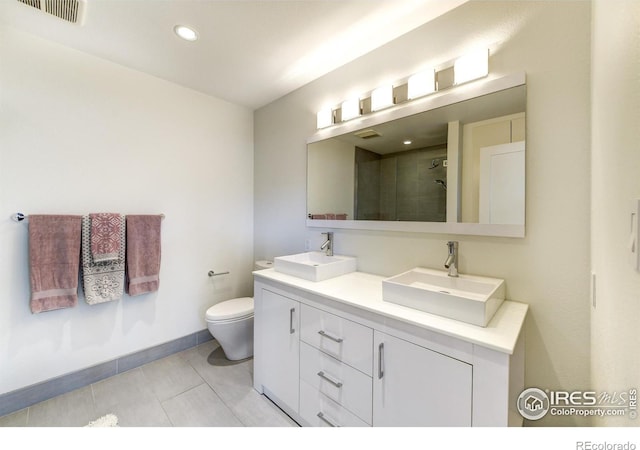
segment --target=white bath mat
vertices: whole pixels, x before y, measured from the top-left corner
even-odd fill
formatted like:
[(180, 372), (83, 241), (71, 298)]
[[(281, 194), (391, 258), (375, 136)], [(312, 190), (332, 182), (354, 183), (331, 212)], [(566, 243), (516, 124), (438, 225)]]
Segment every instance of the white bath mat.
[(118, 427), (118, 419), (116, 415), (112, 414), (108, 414), (101, 417), (91, 422), (84, 427)]

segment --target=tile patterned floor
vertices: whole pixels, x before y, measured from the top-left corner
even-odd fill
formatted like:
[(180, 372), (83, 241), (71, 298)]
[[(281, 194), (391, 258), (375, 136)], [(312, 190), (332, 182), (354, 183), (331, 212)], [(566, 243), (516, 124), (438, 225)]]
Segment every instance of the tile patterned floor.
[(252, 387), (253, 359), (233, 363), (225, 359), (222, 350), (214, 340), (101, 381), (40, 403), (0, 418), (0, 427), (80, 427), (108, 413), (117, 415), (121, 427), (294, 427), (298, 425), (266, 398), (258, 394)]

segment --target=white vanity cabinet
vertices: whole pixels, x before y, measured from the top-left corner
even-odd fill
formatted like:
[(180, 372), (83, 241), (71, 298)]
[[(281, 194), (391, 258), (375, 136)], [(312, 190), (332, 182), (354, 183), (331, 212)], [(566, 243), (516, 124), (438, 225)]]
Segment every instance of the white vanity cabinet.
[(286, 412), (292, 416), (298, 413), (299, 395), (299, 368), (300, 342), (299, 338), (300, 310), (300, 303), (285, 296), (262, 288), (259, 302), (255, 303), (254, 309), (256, 318), (254, 332), (257, 338), (254, 344), (254, 370), (255, 376), (260, 378), (266, 394)]
[(375, 373), (373, 385), (373, 426), (472, 426), (472, 365), (466, 363), (385, 333), (376, 331), (374, 339), (374, 359)]
[(270, 270), (255, 272), (254, 388), (268, 397), (303, 426), (498, 426), (519, 425), (523, 422), (516, 410), (516, 399), (524, 388), (524, 340), (522, 330), (528, 305), (506, 300), (486, 328), (451, 320), (381, 300), (382, 277), (357, 272), (320, 282), (310, 282)]

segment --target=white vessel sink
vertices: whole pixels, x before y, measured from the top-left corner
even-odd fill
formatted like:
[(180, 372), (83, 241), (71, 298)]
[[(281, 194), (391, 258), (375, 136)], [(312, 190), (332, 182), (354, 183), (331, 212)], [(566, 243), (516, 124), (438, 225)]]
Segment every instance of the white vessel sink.
[(276, 271), (311, 281), (321, 281), (356, 271), (356, 258), (350, 256), (338, 255), (328, 256), (323, 252), (316, 251), (277, 257), (274, 258), (274, 268)]
[(504, 300), (505, 292), (505, 280), (462, 274), (457, 277), (448, 277), (448, 272), (444, 271), (422, 268), (413, 269), (382, 281), (383, 300), (413, 308), (430, 313), (485, 327), (491, 319)]

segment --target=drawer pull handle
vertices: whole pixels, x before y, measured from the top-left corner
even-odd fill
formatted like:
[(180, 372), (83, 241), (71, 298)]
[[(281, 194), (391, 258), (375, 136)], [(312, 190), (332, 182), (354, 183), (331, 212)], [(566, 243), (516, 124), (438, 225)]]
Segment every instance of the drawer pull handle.
[(293, 317), (295, 312), (295, 308), (291, 308), (290, 311), (290, 334), (294, 334), (295, 332), (295, 330), (293, 326)]
[(344, 384), (340, 381), (336, 381), (327, 376), (323, 371), (321, 371), (317, 373), (318, 376), (327, 381), (333, 385), (339, 388), (341, 388), (343, 385)]
[(343, 338), (339, 338), (332, 336), (322, 330), (317, 332), (323, 337), (325, 337), (335, 342), (339, 343), (343, 342)]
[(384, 343), (380, 343), (379, 346), (378, 377), (380, 379), (382, 379), (384, 375)]
[(318, 419), (319, 418), (330, 426), (333, 427), (339, 427), (341, 426), (337, 424), (332, 421), (325, 416), (322, 412), (318, 412), (317, 415)]

